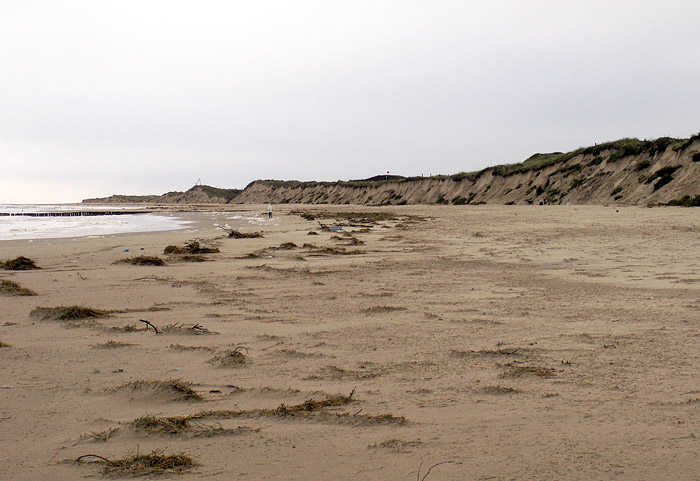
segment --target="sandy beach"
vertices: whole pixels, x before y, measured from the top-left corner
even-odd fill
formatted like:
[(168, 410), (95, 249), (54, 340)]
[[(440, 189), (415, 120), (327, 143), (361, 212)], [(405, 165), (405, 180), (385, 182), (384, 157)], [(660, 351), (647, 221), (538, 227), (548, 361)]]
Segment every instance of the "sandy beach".
[[(173, 212), (196, 222), (191, 229), (76, 239), (0, 242), (0, 260), (29, 256), (42, 270), (0, 271), (0, 280), (10, 280), (37, 293), (33, 296), (1, 295), (0, 308), (0, 480), (104, 478), (116, 460), (155, 451), (189, 454), (195, 464), (182, 474), (164, 474), (158, 479), (341, 480), (593, 480), (697, 479), (700, 462), (700, 387), (697, 370), (699, 359), (700, 222), (694, 209), (575, 206), (413, 206), (385, 208), (293, 205), (276, 207), (274, 221), (241, 230), (264, 230), (263, 237), (234, 239), (212, 226), (221, 220), (206, 212)], [(168, 245), (182, 246), (194, 241), (221, 251), (204, 255), (203, 263), (163, 254)], [(83, 306), (107, 312), (104, 317), (62, 320), (44, 308)], [(114, 262), (137, 255), (161, 257), (166, 266), (141, 266)], [(234, 207), (252, 213), (267, 211), (260, 205)]]

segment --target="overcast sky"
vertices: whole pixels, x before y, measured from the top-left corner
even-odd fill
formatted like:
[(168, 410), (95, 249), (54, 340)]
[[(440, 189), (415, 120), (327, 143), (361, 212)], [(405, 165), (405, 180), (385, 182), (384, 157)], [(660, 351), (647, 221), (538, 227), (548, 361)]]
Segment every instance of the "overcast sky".
[(113, 194), (155, 194), (190, 188), (198, 180), (217, 187), (241, 188), (254, 179), (345, 180), (385, 173), (415, 175), (471, 171), (497, 164), (522, 161), (535, 152), (564, 151), (624, 137), (687, 137), (700, 131), (700, 3), (696, 0), (577, 0), (284, 1), (66, 0), (0, 0), (0, 203), (69, 202)]

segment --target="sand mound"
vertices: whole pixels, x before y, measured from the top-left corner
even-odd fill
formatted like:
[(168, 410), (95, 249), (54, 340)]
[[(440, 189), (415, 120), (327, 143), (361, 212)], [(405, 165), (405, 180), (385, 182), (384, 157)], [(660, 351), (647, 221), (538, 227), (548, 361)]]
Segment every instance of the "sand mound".
[(164, 255), (177, 254), (198, 254), (215, 253), (219, 253), (220, 251), (218, 248), (201, 246), (198, 241), (193, 241), (183, 246), (169, 245), (164, 249)]
[(12, 281), (6, 280), (2, 280), (0, 283), (0, 295), (9, 296), (34, 296), (37, 294), (35, 292), (29, 289), (23, 287), (19, 284)]
[(160, 380), (138, 380), (130, 382), (114, 388), (114, 392), (121, 393), (127, 393), (133, 397), (154, 398), (169, 401), (199, 401), (204, 400), (202, 396), (190, 387), (192, 384), (176, 379), (169, 379), (164, 381)]
[(107, 311), (90, 308), (89, 307), (73, 305), (74, 306), (42, 307), (38, 307), (30, 312), (30, 317), (36, 318), (42, 320), (57, 320), (68, 321), (90, 319), (101, 318), (108, 317), (109, 313)]

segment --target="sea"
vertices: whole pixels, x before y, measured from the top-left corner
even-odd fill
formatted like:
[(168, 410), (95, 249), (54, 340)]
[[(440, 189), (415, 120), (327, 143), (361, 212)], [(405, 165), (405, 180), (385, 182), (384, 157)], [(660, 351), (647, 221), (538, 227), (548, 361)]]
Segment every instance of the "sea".
[[(144, 211), (145, 207), (86, 204), (0, 204), (0, 213), (13, 215), (0, 215), (0, 240), (23, 240), (65, 238), (94, 237), (130, 233), (190, 229), (198, 222), (187, 215), (174, 216), (163, 213), (138, 213), (128, 214), (129, 211)], [(212, 212), (200, 213), (200, 221), (202, 216), (211, 220), (203, 225), (199, 221), (199, 227), (191, 232), (222, 227), (243, 227), (256, 230), (263, 229), (267, 226), (279, 224), (279, 218), (267, 219), (266, 213), (239, 212)], [(123, 211), (121, 215), (70, 216), (54, 216), (38, 217), (15, 215), (21, 213), (77, 212), (80, 211)]]
[(117, 211), (144, 210), (143, 207), (85, 205), (69, 204), (48, 205), (34, 204), (0, 204), (0, 213), (15, 214), (10, 216), (0, 215), (0, 241), (7, 240), (85, 237), (140, 232), (171, 230), (187, 227), (191, 222), (176, 217), (160, 214), (146, 213), (119, 215), (114, 215), (55, 217), (36, 217), (16, 215), (22, 213), (50, 213), (86, 211)]

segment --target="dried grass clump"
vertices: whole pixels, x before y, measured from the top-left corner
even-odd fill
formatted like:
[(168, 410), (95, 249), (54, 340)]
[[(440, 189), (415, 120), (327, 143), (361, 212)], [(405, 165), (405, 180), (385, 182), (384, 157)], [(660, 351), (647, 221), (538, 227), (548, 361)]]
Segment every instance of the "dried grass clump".
[(242, 259), (247, 259), (268, 258), (272, 258), (274, 257), (270, 251), (263, 249), (261, 250), (256, 251), (249, 253), (248, 253), (241, 257), (238, 258)]
[(354, 390), (347, 396), (339, 394), (334, 396), (330, 396), (325, 399), (317, 400), (309, 399), (300, 404), (290, 406), (280, 405), (276, 410), (276, 414), (284, 414), (319, 411), (331, 407), (339, 407), (347, 404), (351, 402), (355, 391)]
[(407, 309), (405, 307), (389, 306), (376, 306), (365, 309), (362, 311), (368, 314), (373, 314), (384, 313), (388, 312), (403, 311)]
[(156, 256), (136, 256), (138, 257), (127, 258), (116, 261), (114, 264), (127, 263), (127, 264), (145, 266), (166, 266), (165, 262), (160, 258)]
[(110, 316), (108, 311), (95, 309), (83, 306), (72, 306), (44, 307), (38, 307), (30, 312), (30, 316), (44, 320), (50, 320), (50, 319), (67, 321), (76, 320), (102, 318)]
[(323, 357), (323, 355), (318, 353), (312, 353), (302, 352), (295, 349), (283, 349), (275, 351), (291, 358), (301, 359)]
[(207, 258), (201, 255), (183, 255), (179, 257), (178, 256), (178, 260), (185, 262), (204, 262), (208, 260)]
[(178, 334), (192, 334), (196, 335), (209, 334), (215, 334), (204, 327), (196, 323), (191, 325), (178, 323), (174, 323), (160, 328), (159, 330), (161, 333)]
[(142, 330), (147, 330), (147, 327), (141, 330), (138, 326), (134, 325), (126, 325), (124, 326), (113, 326), (109, 328), (109, 330), (119, 332), (136, 332)]
[(374, 223), (386, 221), (397, 220), (398, 218), (395, 214), (384, 212), (341, 212), (319, 211), (312, 212), (299, 210), (293, 210), (289, 214), (297, 215), (307, 220), (311, 221), (321, 219), (331, 219), (347, 221), (353, 223)]
[(38, 267), (32, 259), (22, 256), (17, 257), (17, 258), (0, 262), (0, 267), (9, 270), (27, 270), (42, 269)]
[(99, 349), (106, 349), (126, 347), (132, 346), (135, 344), (130, 343), (113, 340), (106, 341), (108, 342), (93, 345), (92, 348)]
[(262, 233), (258, 232), (249, 232), (245, 233), (231, 228), (225, 227), (221, 227), (227, 234), (228, 238), (233, 238), (237, 239), (246, 238), (258, 238), (263, 237)]
[(185, 416), (164, 417), (160, 418), (151, 415), (147, 415), (132, 421), (130, 424), (133, 428), (144, 431), (153, 432), (157, 432), (173, 434), (179, 433), (190, 429), (191, 425), (191, 419)]
[(210, 425), (200, 422), (196, 416), (185, 416), (163, 417), (161, 418), (148, 415), (137, 419), (129, 423), (132, 428), (141, 431), (151, 434), (183, 435), (187, 434), (197, 436), (234, 435), (249, 432), (258, 432), (261, 428), (256, 429), (240, 426), (234, 429), (225, 428), (219, 425)]
[(171, 245), (167, 246), (164, 250), (164, 255), (175, 254), (197, 254), (218, 253), (221, 251), (218, 248), (201, 246), (198, 241), (193, 241), (183, 246), (179, 246)]
[(466, 351), (462, 350), (452, 350), (451, 353), (453, 356), (460, 357), (496, 357), (521, 356), (523, 349), (519, 348), (496, 348), (498, 349), (481, 350), (477, 351), (473, 350)]
[(508, 363), (503, 367), (509, 367), (508, 371), (503, 373), (501, 377), (508, 378), (520, 377), (527, 375), (532, 375), (540, 377), (551, 377), (555, 374), (554, 370), (538, 366), (520, 365), (516, 365), (512, 363)]
[(35, 292), (29, 289), (23, 287), (19, 284), (12, 281), (6, 280), (2, 280), (0, 283), (0, 295), (13, 296), (34, 296), (37, 294)]
[(291, 242), (286, 242), (281, 244), (279, 244), (281, 245), (275, 249), (282, 250), (292, 250), (298, 248), (298, 247), (295, 243)]
[(122, 475), (145, 475), (168, 474), (177, 474), (187, 472), (196, 464), (188, 453), (182, 453), (166, 455), (163, 450), (154, 450), (151, 454), (130, 456), (123, 459), (112, 460), (98, 455), (89, 454), (81, 456), (75, 460), (82, 463), (85, 458), (94, 458), (95, 462), (103, 465), (105, 474)]
[(182, 351), (205, 350), (211, 351), (216, 349), (215, 348), (208, 346), (187, 346), (179, 344), (172, 344), (168, 347), (171, 349)]
[(260, 417), (296, 417), (306, 419), (315, 419), (323, 421), (349, 422), (355, 425), (364, 424), (403, 424), (407, 422), (406, 418), (389, 414), (375, 415), (333, 411), (353, 401), (354, 389), (348, 396), (340, 395), (330, 396), (324, 399), (318, 400), (311, 399), (295, 405), (282, 404), (275, 408), (263, 408), (237, 411), (229, 410), (204, 411), (185, 416), (158, 418), (147, 416), (138, 419), (131, 424), (135, 427), (147, 431), (175, 434), (188, 432), (199, 435), (235, 434), (249, 429), (241, 428), (233, 430), (202, 424), (195, 422), (207, 419), (226, 419)]
[(355, 392), (354, 390), (347, 396), (339, 394), (320, 400), (315, 400), (311, 399), (296, 405), (289, 405), (282, 404), (276, 408), (263, 408), (248, 410), (233, 411), (229, 410), (210, 411), (206, 411), (190, 415), (189, 419), (203, 419), (210, 418), (229, 419), (241, 417), (262, 416), (282, 416), (305, 415), (316, 413), (327, 413), (327, 408), (334, 408), (343, 406), (351, 402)]
[(374, 443), (368, 446), (368, 449), (385, 449), (396, 452), (410, 452), (410, 449), (413, 448), (422, 446), (426, 443), (419, 441), (405, 441), (397, 439), (390, 439), (380, 443)]
[(340, 380), (344, 379), (359, 380), (363, 380), (372, 379), (381, 376), (385, 373), (384, 369), (377, 368), (352, 370), (332, 365), (319, 369), (318, 374), (314, 374), (306, 377), (305, 380), (314, 380), (327, 379)]
[[(207, 361), (207, 362), (223, 367), (227, 367), (245, 364), (247, 361), (247, 357), (248, 349), (243, 346), (238, 346), (232, 350), (227, 350)], [(246, 354), (243, 353), (244, 350)]]
[(158, 393), (162, 393), (172, 395), (178, 400), (195, 401), (200, 401), (204, 399), (203, 396), (198, 393), (191, 388), (191, 384), (177, 379), (169, 379), (164, 381), (158, 380), (141, 380), (133, 381), (117, 387), (114, 391), (150, 391)]
[(320, 247), (315, 249), (309, 254), (314, 255), (355, 255), (364, 254), (364, 251), (360, 250), (348, 250), (343, 248), (335, 247)]
[(503, 395), (520, 393), (521, 391), (517, 389), (509, 387), (496, 385), (497, 386), (486, 386), (479, 390), (480, 393), (492, 395)]

